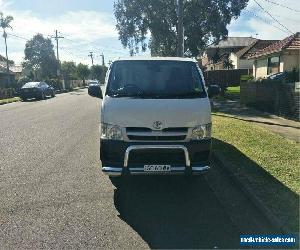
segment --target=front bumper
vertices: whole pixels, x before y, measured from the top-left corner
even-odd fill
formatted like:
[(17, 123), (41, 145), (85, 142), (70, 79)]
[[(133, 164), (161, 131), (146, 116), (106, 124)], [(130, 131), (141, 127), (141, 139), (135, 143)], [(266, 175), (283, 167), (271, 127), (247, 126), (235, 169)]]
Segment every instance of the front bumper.
[[(179, 143), (177, 142), (130, 142), (107, 140), (100, 140), (100, 158), (102, 162), (102, 172), (111, 176), (119, 176), (125, 173), (134, 175), (147, 174), (201, 174), (209, 169), (211, 146), (211, 140), (184, 142)], [(144, 165), (150, 165), (153, 164), (171, 165), (170, 171), (166, 172), (144, 172)]]

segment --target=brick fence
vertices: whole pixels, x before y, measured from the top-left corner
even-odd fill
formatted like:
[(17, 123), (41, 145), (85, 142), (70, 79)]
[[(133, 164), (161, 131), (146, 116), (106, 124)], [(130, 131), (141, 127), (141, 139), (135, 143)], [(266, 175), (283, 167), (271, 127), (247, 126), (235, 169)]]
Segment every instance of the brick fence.
[(276, 115), (288, 118), (299, 121), (300, 119), (300, 112), (299, 108), (300, 104), (300, 83), (275, 83), (267, 82), (269, 83), (251, 82), (245, 82), (241, 83), (240, 94), (240, 99), (241, 103), (250, 106), (254, 107), (259, 110), (275, 114)]

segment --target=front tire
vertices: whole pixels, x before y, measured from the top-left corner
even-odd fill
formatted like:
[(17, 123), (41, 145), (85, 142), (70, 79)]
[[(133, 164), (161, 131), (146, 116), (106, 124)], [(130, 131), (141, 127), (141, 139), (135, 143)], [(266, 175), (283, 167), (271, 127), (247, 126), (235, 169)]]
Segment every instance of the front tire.
[(51, 96), (53, 99), (55, 96), (55, 92), (53, 90)]
[(129, 176), (123, 175), (119, 176), (109, 176), (109, 178), (111, 182), (117, 189), (122, 187), (122, 188), (124, 191), (129, 183)]
[(45, 100), (46, 97), (44, 92), (42, 92), (40, 98), (39, 99), (41, 100)]

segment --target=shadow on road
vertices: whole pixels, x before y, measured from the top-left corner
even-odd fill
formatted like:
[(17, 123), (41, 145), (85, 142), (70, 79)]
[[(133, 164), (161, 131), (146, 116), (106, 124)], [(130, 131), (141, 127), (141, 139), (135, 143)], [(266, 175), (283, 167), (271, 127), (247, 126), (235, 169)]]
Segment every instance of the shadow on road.
[(221, 248), (234, 248), (239, 246), (239, 234), (226, 214), (223, 208), (207, 185), (205, 178), (201, 177), (196, 181), (191, 183), (183, 177), (169, 176), (146, 176), (144, 177), (133, 177), (128, 180), (126, 185), (115, 190), (114, 199), (115, 206), (120, 214), (120, 218), (133, 228), (149, 245), (152, 248), (212, 248), (216, 247)]

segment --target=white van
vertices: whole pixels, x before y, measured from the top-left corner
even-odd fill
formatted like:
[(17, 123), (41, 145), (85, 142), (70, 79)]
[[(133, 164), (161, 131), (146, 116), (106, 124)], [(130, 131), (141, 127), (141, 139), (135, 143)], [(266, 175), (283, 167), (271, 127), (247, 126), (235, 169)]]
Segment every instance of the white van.
[[(107, 73), (104, 89), (104, 98), (100, 92), (99, 96), (103, 99), (101, 111), (101, 130), (100, 153), (103, 172), (111, 176), (120, 176), (126, 174), (181, 174), (196, 175), (208, 170), (211, 150), (211, 108), (202, 73), (196, 62), (192, 59), (180, 58), (157, 58), (137, 59), (133, 57), (129, 59), (120, 59), (113, 62)], [(207, 89), (213, 93), (218, 91), (214, 89)]]

